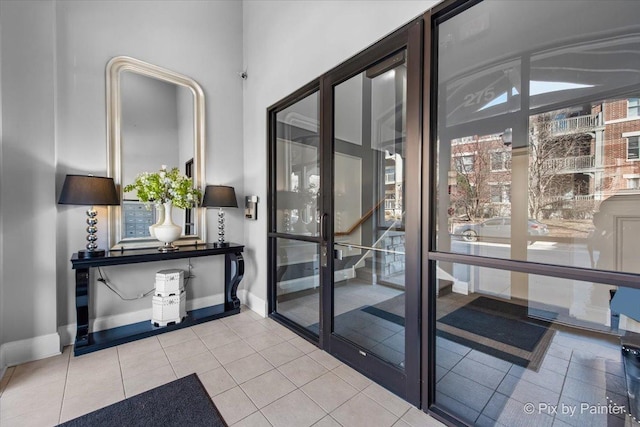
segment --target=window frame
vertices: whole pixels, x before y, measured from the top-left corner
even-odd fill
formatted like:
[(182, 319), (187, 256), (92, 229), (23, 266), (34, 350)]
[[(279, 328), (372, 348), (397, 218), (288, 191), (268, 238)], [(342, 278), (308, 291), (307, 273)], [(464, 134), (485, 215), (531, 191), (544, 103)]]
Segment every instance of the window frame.
[(627, 117), (640, 118), (640, 98), (628, 98), (627, 101)]
[[(629, 161), (633, 162), (640, 161), (640, 136), (636, 135), (632, 135), (634, 136), (629, 136), (625, 137), (626, 143), (626, 160)], [(631, 158), (629, 155), (631, 149), (631, 145), (632, 139), (635, 140), (635, 145), (636, 145), (635, 149), (636, 153), (635, 152), (635, 157)]]

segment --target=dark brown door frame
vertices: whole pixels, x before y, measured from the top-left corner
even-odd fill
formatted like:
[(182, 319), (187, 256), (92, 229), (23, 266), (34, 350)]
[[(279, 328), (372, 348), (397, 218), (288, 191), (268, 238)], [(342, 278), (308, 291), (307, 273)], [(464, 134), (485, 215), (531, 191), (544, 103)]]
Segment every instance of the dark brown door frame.
[[(322, 302), (323, 307), (321, 340), (323, 348), (415, 405), (420, 406), (421, 379), (420, 370), (420, 330), (421, 262), (420, 258), (421, 242), (420, 238), (422, 217), (420, 206), (421, 194), (422, 110), (422, 65), (423, 53), (422, 38), (423, 28), (422, 17), (406, 25), (389, 36), (324, 75), (321, 79), (321, 145), (320, 154), (324, 165), (321, 188), (332, 189), (334, 173), (333, 164), (333, 137), (334, 87), (403, 49), (407, 49), (407, 124), (405, 201), (406, 207), (406, 229), (411, 231), (406, 234), (405, 251), (406, 272), (405, 281), (406, 308), (405, 345), (405, 371), (399, 370), (373, 355), (363, 356), (357, 347), (336, 335), (332, 334), (333, 308), (332, 281), (334, 264), (332, 255), (327, 257), (327, 265), (324, 269)], [(322, 196), (323, 230), (322, 245), (329, 255), (333, 254), (333, 191), (323, 191)]]
[(421, 372), (421, 407), (423, 411), (448, 425), (466, 425), (465, 423), (435, 405), (436, 379), (436, 261), (428, 256), (435, 248), (435, 228), (436, 220), (435, 203), (431, 202), (436, 193), (435, 155), (437, 136), (437, 84), (437, 58), (438, 50), (437, 23), (480, 2), (482, 0), (445, 0), (424, 13), (422, 80), (422, 143), (423, 149), (421, 154), (422, 170), (422, 191), (420, 199), (422, 217), (420, 262), (422, 266), (421, 273), (422, 292), (420, 296), (420, 313), (422, 320), (422, 333), (420, 342), (421, 352), (420, 368)]
[[(437, 54), (437, 40), (434, 22), (452, 12), (457, 13), (462, 5), (473, 5), (480, 0), (445, 0), (418, 18), (268, 108), (267, 119), (269, 126), (267, 137), (269, 163), (268, 182), (268, 316), (291, 328), (305, 338), (338, 357), (346, 363), (362, 371), (411, 403), (447, 424), (460, 424), (458, 420), (433, 405), (435, 397), (435, 299), (430, 295), (435, 295), (435, 259), (430, 259), (428, 253), (434, 249), (432, 227), (435, 211), (430, 199), (435, 190), (432, 164), (435, 145), (435, 120), (431, 115), (435, 110), (432, 81), (437, 76), (434, 59)], [(405, 201), (406, 205), (406, 229), (411, 231), (406, 236), (406, 317), (405, 371), (401, 372), (375, 357), (363, 359), (352, 345), (336, 336), (332, 336), (332, 292), (329, 272), (333, 272), (333, 257), (329, 256), (321, 277), (322, 283), (320, 293), (321, 306), (319, 336), (314, 336), (308, 331), (278, 313), (276, 309), (275, 275), (276, 238), (291, 238), (292, 236), (278, 233), (275, 226), (275, 162), (276, 113), (319, 89), (320, 96), (320, 135), (319, 154), (321, 161), (321, 189), (333, 188), (333, 87), (403, 48), (407, 48), (407, 140)], [(333, 247), (333, 195), (331, 191), (322, 191), (319, 207), (323, 217), (324, 234), (317, 237), (293, 236), (296, 239), (317, 243), (331, 254)]]
[[(277, 228), (275, 211), (276, 207), (276, 152), (277, 128), (277, 113), (320, 90), (320, 79), (315, 79), (267, 109), (267, 154), (268, 158), (267, 197), (267, 275), (268, 279), (267, 298), (267, 314), (275, 320), (291, 329), (304, 338), (322, 348), (319, 338), (303, 327), (277, 312), (277, 269), (276, 265), (277, 253), (277, 242), (278, 238), (288, 239), (320, 244), (320, 236), (304, 236), (279, 232)], [(320, 294), (322, 298), (322, 288)]]

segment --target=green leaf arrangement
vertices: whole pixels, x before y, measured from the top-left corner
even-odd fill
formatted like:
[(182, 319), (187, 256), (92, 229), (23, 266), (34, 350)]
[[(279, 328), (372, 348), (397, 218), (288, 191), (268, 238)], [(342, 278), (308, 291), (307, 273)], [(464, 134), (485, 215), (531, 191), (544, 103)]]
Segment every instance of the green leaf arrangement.
[(124, 192), (136, 191), (138, 199), (147, 204), (159, 204), (170, 202), (178, 208), (185, 209), (191, 208), (197, 206), (202, 196), (201, 191), (193, 187), (192, 179), (186, 176), (181, 174), (178, 168), (175, 167), (167, 171), (165, 166), (157, 172), (144, 172), (137, 175), (133, 183), (129, 184), (124, 187)]

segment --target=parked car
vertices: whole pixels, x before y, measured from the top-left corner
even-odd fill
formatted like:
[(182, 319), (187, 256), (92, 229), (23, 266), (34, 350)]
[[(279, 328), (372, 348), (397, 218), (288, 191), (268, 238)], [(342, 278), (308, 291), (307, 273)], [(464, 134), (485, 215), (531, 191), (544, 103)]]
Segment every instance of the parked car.
[[(454, 235), (459, 236), (464, 240), (470, 242), (474, 242), (480, 239), (485, 239), (508, 240), (511, 236), (511, 218), (507, 217), (496, 217), (479, 223), (469, 224), (464, 224), (459, 226), (454, 229)], [(531, 218), (528, 221), (528, 236), (545, 236), (549, 234), (547, 225)], [(533, 238), (528, 240), (531, 242), (536, 239)]]

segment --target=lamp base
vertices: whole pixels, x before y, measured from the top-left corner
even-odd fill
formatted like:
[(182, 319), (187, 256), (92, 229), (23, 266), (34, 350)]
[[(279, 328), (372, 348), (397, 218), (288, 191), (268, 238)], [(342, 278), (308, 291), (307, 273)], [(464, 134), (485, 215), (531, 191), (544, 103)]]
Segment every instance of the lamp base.
[(229, 242), (214, 242), (213, 244), (214, 248), (219, 248), (228, 247), (230, 246)]
[(174, 245), (173, 244), (169, 242), (165, 242), (165, 245), (162, 246), (158, 248), (158, 251), (165, 253), (167, 252), (171, 252), (179, 250), (179, 247)]
[(78, 251), (78, 258), (86, 258), (103, 257), (106, 255), (106, 251), (102, 249), (97, 249), (95, 250), (82, 250)]

